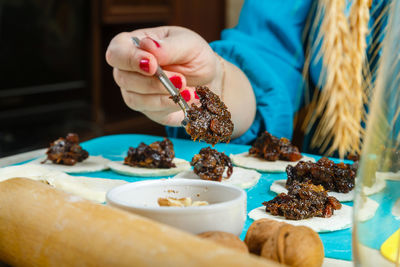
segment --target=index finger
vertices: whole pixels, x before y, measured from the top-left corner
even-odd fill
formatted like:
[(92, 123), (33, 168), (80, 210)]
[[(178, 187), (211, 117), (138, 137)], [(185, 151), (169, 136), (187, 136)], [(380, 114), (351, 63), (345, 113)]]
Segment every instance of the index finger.
[[(123, 70), (127, 71), (136, 72), (149, 76), (154, 75), (158, 64), (156, 58), (150, 53), (146, 51), (135, 46), (132, 40), (133, 33), (124, 32), (119, 34), (113, 38), (108, 47), (106, 53), (106, 59), (107, 63), (113, 67)], [(137, 37), (141, 38), (139, 32)]]

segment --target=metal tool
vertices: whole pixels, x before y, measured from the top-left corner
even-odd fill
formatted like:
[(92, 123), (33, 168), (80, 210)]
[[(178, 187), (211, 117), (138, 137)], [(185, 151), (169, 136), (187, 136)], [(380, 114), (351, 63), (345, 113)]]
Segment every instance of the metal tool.
[[(189, 120), (187, 116), (187, 112), (190, 108), (188, 104), (182, 97), (179, 92), (179, 91), (172, 83), (166, 75), (159, 65), (158, 64), (157, 69), (155, 75), (165, 87), (172, 97), (172, 100), (179, 105), (182, 110), (184, 114), (184, 118), (181, 123), (184, 128), (189, 122)], [(140, 47), (140, 42), (139, 38), (135, 37), (131, 37), (134, 44), (138, 47)]]

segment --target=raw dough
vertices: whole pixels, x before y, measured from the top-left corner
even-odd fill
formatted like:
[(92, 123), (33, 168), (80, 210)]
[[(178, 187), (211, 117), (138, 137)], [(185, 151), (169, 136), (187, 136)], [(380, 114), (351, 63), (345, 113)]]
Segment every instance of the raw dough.
[(346, 205), (342, 205), (342, 209), (334, 211), (334, 215), (329, 218), (315, 217), (307, 219), (301, 220), (288, 220), (283, 217), (279, 216), (274, 216), (266, 212), (264, 206), (256, 208), (249, 212), (248, 216), (255, 221), (264, 218), (278, 221), (287, 223), (292, 225), (299, 226), (306, 226), (312, 229), (317, 232), (328, 232), (340, 230), (352, 227), (352, 207)]
[(376, 177), (379, 178), (387, 180), (391, 180), (398, 181), (400, 180), (400, 171), (396, 171), (398, 172), (376, 172)]
[(363, 185), (363, 193), (366, 195), (372, 195), (377, 193), (383, 190), (386, 186), (386, 181), (377, 175), (379, 174), (377, 172), (375, 183), (370, 187), (365, 186), (367, 185)]
[(57, 176), (64, 177), (69, 177), (69, 175), (59, 171), (49, 169), (37, 164), (27, 163), (27, 164), (12, 166), (0, 168), (0, 182), (13, 178), (21, 177), (28, 178), (34, 180), (45, 181), (50, 178)]
[(86, 177), (81, 177), (71, 176), (60, 171), (51, 170), (36, 164), (25, 164), (23, 165), (13, 166), (2, 168), (0, 170), (0, 182), (9, 179), (19, 177), (30, 178), (28, 179), (43, 181), (58, 189), (69, 193), (74, 194), (86, 199), (101, 203), (105, 202), (105, 195), (110, 189), (128, 182), (121, 180)]
[[(250, 170), (238, 167), (233, 167), (233, 171), (231, 176), (229, 179), (225, 179), (226, 175), (223, 175), (222, 183), (233, 185), (241, 188), (246, 189), (251, 187), (257, 184), (261, 176), (261, 174), (256, 171), (252, 170)], [(173, 177), (174, 178), (198, 179), (200, 179), (201, 178), (197, 175), (191, 170), (189, 171), (185, 171), (180, 173)]]
[(358, 221), (364, 222), (374, 217), (377, 209), (379, 207), (379, 203), (372, 199), (367, 197), (362, 197), (360, 201), (362, 201), (362, 203), (360, 203), (358, 212), (357, 217), (358, 215)]
[(113, 161), (109, 162), (108, 166), (112, 171), (128, 176), (150, 177), (165, 176), (170, 176), (178, 173), (184, 171), (191, 169), (189, 162), (185, 160), (177, 158), (174, 158), (173, 162), (177, 166), (174, 168), (153, 168), (133, 167), (126, 165), (121, 161)]
[[(288, 161), (283, 161), (279, 160), (275, 161), (267, 161), (263, 159), (248, 155), (248, 152), (238, 154), (231, 154), (230, 156), (232, 163), (238, 166), (250, 169), (254, 169), (263, 172), (269, 172), (273, 173), (280, 172), (285, 172), (288, 165), (296, 165), (299, 161), (292, 162)], [(314, 158), (303, 156), (300, 161), (310, 161), (315, 162)]]
[(80, 176), (78, 177), (74, 176), (70, 176), (66, 178), (61, 177), (49, 178), (47, 180), (48, 183), (58, 189), (62, 190), (66, 192), (80, 196), (83, 198), (88, 199), (100, 203), (106, 202), (106, 193), (114, 187), (128, 183), (124, 180), (110, 179), (87, 177)]
[(41, 162), (43, 162), (45, 158), (40, 158), (35, 160), (30, 163), (35, 164), (37, 164), (47, 168), (68, 173), (78, 173), (95, 172), (104, 170), (108, 168), (107, 163), (108, 165), (109, 160), (104, 158), (101, 156), (89, 156), (87, 159), (81, 162), (76, 163), (76, 164), (71, 166), (67, 165), (55, 164), (50, 161), (46, 161), (46, 162), (42, 164)]

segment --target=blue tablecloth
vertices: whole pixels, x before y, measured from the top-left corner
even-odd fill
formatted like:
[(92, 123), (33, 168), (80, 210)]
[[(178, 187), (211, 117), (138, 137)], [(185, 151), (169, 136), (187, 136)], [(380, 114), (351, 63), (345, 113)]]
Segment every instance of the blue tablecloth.
[[(140, 142), (150, 143), (162, 140), (162, 137), (145, 135), (127, 134), (122, 135), (115, 135), (99, 137), (82, 143), (82, 147), (88, 151), (90, 155), (100, 155), (111, 160), (123, 160), (130, 146), (138, 146)], [(352, 232), (351, 228), (328, 233), (321, 233), (320, 237), (323, 243), (326, 257), (347, 260), (352, 260), (351, 236)], [(247, 190), (247, 208), (248, 212), (253, 209), (262, 205), (262, 202), (273, 198), (276, 194), (268, 190), (273, 181), (286, 178), (286, 173), (271, 174), (267, 173), (263, 173), (259, 183), (255, 186)], [(196, 142), (185, 140), (170, 138), (174, 145), (175, 152), (175, 156), (190, 161), (194, 154), (198, 153), (200, 149), (208, 145), (202, 142)], [(85, 176), (94, 177), (99, 177), (113, 179), (122, 179), (131, 182), (140, 181), (148, 178), (131, 177), (120, 175), (108, 170), (109, 171), (96, 172), (85, 174)], [(245, 145), (225, 144), (218, 144), (214, 147), (219, 151), (228, 155), (248, 151), (249, 147)], [(246, 233), (253, 220), (247, 218), (241, 238), (244, 239)], [(307, 155), (318, 159), (318, 156)], [(352, 205), (352, 202), (348, 202), (347, 205)], [(162, 178), (157, 177), (152, 179)]]

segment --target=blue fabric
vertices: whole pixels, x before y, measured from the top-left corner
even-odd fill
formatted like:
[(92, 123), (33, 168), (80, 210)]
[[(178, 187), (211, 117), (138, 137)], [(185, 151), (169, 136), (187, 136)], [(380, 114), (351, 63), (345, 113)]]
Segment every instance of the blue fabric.
[[(267, 130), (275, 136), (292, 138), (293, 124), (294, 113), (298, 110), (302, 89), (302, 70), (304, 59), (302, 40), (302, 33), (311, 1), (296, 1), (294, 5), (292, 1), (246, 1), (243, 7), (238, 25), (235, 29), (223, 30), (221, 40), (211, 43), (212, 48), (220, 55), (240, 68), (249, 78), (256, 96), (257, 110), (255, 119), (248, 131), (238, 138), (231, 141), (233, 143), (250, 144), (262, 131)], [(181, 128), (166, 127), (169, 136), (184, 138), (188, 137)], [(285, 78), (281, 79), (283, 73)]]
[(311, 1), (275, 1), (246, 1), (243, 7), (238, 26), (233, 29), (225, 30), (222, 34), (222, 40), (211, 44), (214, 50), (228, 61), (236, 65), (246, 74), (252, 85), (256, 97), (257, 109), (256, 118), (249, 130), (239, 138), (232, 140), (233, 143), (240, 143), (247, 144), (252, 143), (261, 132), (266, 130), (278, 137), (292, 138), (294, 114), (299, 108), (303, 85), (302, 74), (304, 59), (302, 39), (302, 33), (310, 7)]
[[(305, 85), (302, 74), (305, 57), (305, 43), (310, 40), (314, 41), (318, 34), (318, 26), (313, 36), (302, 36), (309, 16), (313, 16), (312, 11), (317, 2), (312, 0), (281, 1), (273, 0), (247, 0), (243, 6), (238, 25), (232, 29), (223, 30), (221, 40), (209, 44), (213, 49), (225, 59), (240, 68), (247, 76), (253, 88), (256, 97), (257, 109), (255, 120), (249, 129), (241, 136), (231, 141), (232, 143), (245, 144), (251, 144), (260, 133), (266, 130), (275, 136), (291, 138), (293, 131), (293, 121), (295, 113), (304, 105), (304, 91)], [(310, 67), (311, 86), (317, 85), (320, 76), (322, 65), (321, 59), (317, 60), (318, 48), (312, 52), (313, 62)], [(381, 12), (386, 1), (374, 1), (371, 10), (371, 20), (370, 25), (374, 24)], [(167, 127), (167, 134), (172, 137), (189, 138), (182, 128), (175, 128)], [(308, 146), (311, 133), (305, 137), (305, 146), (302, 151), (309, 152)], [(370, 34), (382, 37), (381, 32)], [(371, 37), (367, 37), (370, 44)], [(314, 89), (310, 88), (311, 95)]]

